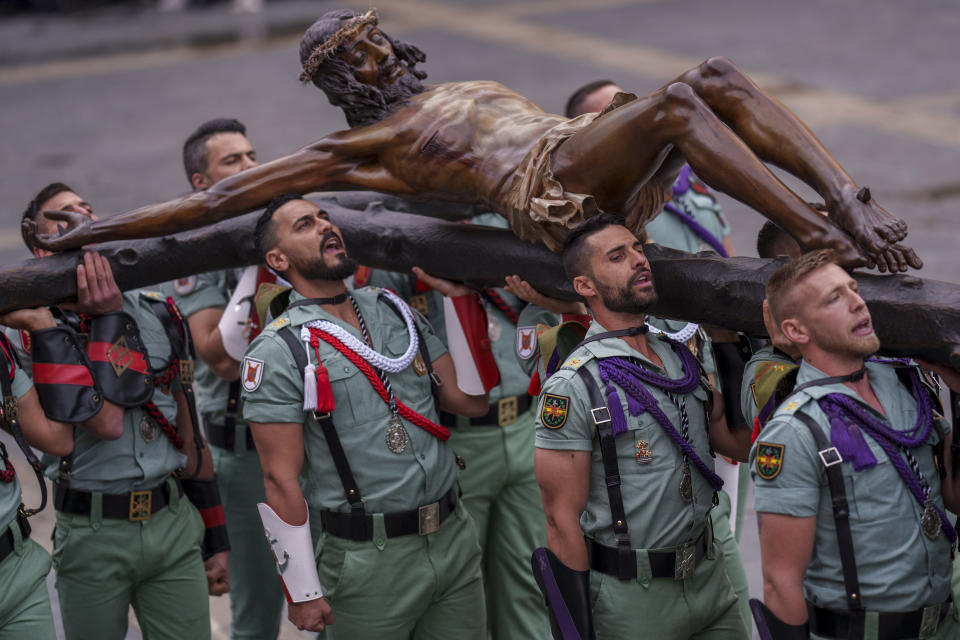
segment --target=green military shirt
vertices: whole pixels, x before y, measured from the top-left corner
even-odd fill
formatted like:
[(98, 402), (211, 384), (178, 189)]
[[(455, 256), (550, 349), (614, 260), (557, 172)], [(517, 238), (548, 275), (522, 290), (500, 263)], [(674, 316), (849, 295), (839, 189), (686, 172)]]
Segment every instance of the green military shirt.
[[(410, 441), (399, 455), (388, 449), (385, 438), (392, 414), (363, 373), (336, 349), (322, 340), (319, 345), (320, 359), (328, 373), (336, 405), (332, 417), (348, 461), (369, 513), (387, 513), (408, 510), (437, 500), (452, 486), (458, 471), (453, 453), (444, 443), (420, 427), (402, 419)], [(319, 318), (335, 322), (361, 341), (360, 331), (329, 314), (317, 305), (292, 307), (266, 327), (252, 343), (245, 356), (241, 378), (243, 382), (242, 400), (244, 417), (248, 422), (304, 424), (305, 460), (301, 478), (305, 497), (310, 507), (340, 511), (350, 510), (322, 431), (314, 419), (302, 410), (304, 377), (298, 369), (291, 350), (277, 331), (289, 326), (298, 338), (302, 324)], [(358, 304), (375, 350), (391, 358), (405, 353), (410, 340), (404, 322), (376, 287), (348, 291)], [(416, 412), (435, 422), (437, 418), (428, 375), (418, 375), (412, 366), (388, 377), (397, 398)], [(419, 326), (434, 361), (447, 351), (444, 346), (424, 323)], [(292, 292), (290, 302), (304, 298), (298, 292)]]
[[(224, 270), (202, 274), (171, 283), (163, 283), (162, 291), (173, 298), (185, 319), (204, 309), (211, 308), (225, 309), (229, 301), (228, 272)], [(205, 423), (216, 424), (223, 424), (226, 412), (230, 383), (216, 375), (201, 357), (195, 360), (195, 371), (197, 395), (197, 405)], [(244, 424), (238, 410), (236, 420), (238, 428)]]
[[(617, 387), (630, 431), (617, 437), (618, 464), (622, 481), (622, 494), (632, 546), (636, 549), (652, 549), (674, 547), (695, 539), (702, 531), (713, 502), (713, 490), (691, 463), (693, 501), (689, 504), (681, 498), (679, 489), (682, 470), (682, 453), (648, 411), (635, 417), (628, 412), (626, 392)], [(618, 337), (588, 343), (571, 354), (560, 368), (543, 386), (538, 413), (536, 446), (542, 449), (591, 451), (590, 491), (587, 507), (581, 517), (581, 527), (587, 536), (609, 546), (616, 546), (598, 438), (590, 412), (589, 396), (576, 370), (585, 366), (602, 390), (597, 359), (615, 356), (635, 359), (644, 367), (675, 379), (683, 375), (681, 361), (668, 342), (649, 334), (649, 343), (666, 368), (660, 369)], [(708, 395), (699, 385), (693, 392), (684, 396), (689, 422), (689, 438), (697, 454), (712, 469), (705, 403)], [(547, 426), (543, 418), (544, 403), (549, 398), (556, 398), (567, 407), (564, 421), (556, 427)], [(680, 416), (677, 408), (663, 392), (652, 386), (647, 386), (660, 407), (680, 432)], [(644, 446), (653, 460), (647, 464), (638, 464), (638, 450)], [(606, 331), (595, 321), (587, 332), (587, 337)]]
[[(75, 442), (69, 487), (79, 490), (118, 494), (154, 487), (174, 471), (186, 464), (186, 455), (177, 450), (141, 407), (124, 409), (124, 427), (120, 438), (112, 440), (99, 439), (80, 427), (75, 428)], [(158, 292), (132, 291), (123, 294), (123, 311), (133, 317), (138, 325), (143, 344), (147, 351), (149, 365), (155, 371), (160, 371), (169, 363), (172, 350), (165, 329), (148, 302), (151, 296), (163, 298)], [(154, 390), (152, 400), (171, 424), (176, 425), (178, 409), (172, 392), (180, 387), (176, 379), (169, 393), (164, 393), (159, 387)], [(47, 466), (46, 475), (52, 479), (57, 477), (59, 459), (43, 456)], [(184, 447), (194, 445), (188, 441)]]
[[(19, 479), (16, 475), (11, 482), (4, 482), (0, 479), (0, 533), (1, 535), (16, 517), (17, 509), (21, 501), (21, 490)], [(16, 366), (11, 384), (11, 392), (18, 399), (22, 398), (32, 387), (31, 379), (20, 366)], [(2, 415), (2, 406), (0, 406), (0, 415)], [(29, 466), (22, 467), (29, 470)]]
[[(863, 433), (877, 461), (876, 467), (856, 472), (845, 462), (841, 466), (850, 513), (850, 521), (863, 603), (869, 611), (907, 611), (945, 601), (950, 593), (951, 563), (949, 543), (942, 533), (932, 541), (920, 529), (921, 508), (885, 453), (871, 437)], [(758, 512), (817, 518), (814, 553), (804, 579), (805, 597), (819, 607), (845, 610), (846, 600), (830, 492), (812, 433), (794, 414), (802, 410), (819, 424), (829, 439), (830, 423), (815, 400), (835, 392), (855, 398), (866, 410), (882, 418), (848, 386), (840, 384), (809, 387), (788, 398), (774, 414), (751, 451), (751, 471), (755, 485), (755, 507)], [(913, 426), (917, 416), (917, 403), (889, 365), (867, 363), (870, 384), (883, 408), (887, 423), (899, 431)], [(931, 447), (922, 446), (912, 451), (939, 507), (943, 508), (939, 475), (935, 467)], [(757, 472), (758, 447), (766, 447), (765, 453), (780, 451), (780, 464), (766, 465), (763, 475)], [(798, 371), (797, 385), (827, 376), (805, 361)], [(939, 440), (933, 429), (929, 444)]]
[[(652, 241), (662, 246), (694, 253), (705, 250), (714, 251), (712, 247), (707, 244), (684, 222), (676, 215), (665, 209), (644, 227)], [(731, 233), (731, 228), (723, 216), (719, 204), (712, 196), (698, 192), (691, 188), (684, 193), (674, 198), (673, 205), (693, 215), (694, 219), (712, 234), (720, 242)]]

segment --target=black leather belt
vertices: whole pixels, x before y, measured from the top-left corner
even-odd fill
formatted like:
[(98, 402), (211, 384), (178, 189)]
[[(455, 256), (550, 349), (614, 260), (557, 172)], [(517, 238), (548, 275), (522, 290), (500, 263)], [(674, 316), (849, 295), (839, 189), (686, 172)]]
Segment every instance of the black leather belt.
[[(206, 423), (206, 437), (208, 443), (222, 449), (229, 451), (235, 451), (236, 437), (236, 426), (230, 427), (222, 424)], [(246, 437), (246, 450), (251, 451), (255, 450), (255, 445), (250, 428), (245, 429)]]
[[(148, 520), (153, 514), (168, 505), (170, 491), (166, 480), (155, 488), (122, 494), (102, 494), (102, 517), (137, 521)], [(59, 511), (79, 515), (90, 515), (93, 494), (89, 492), (66, 488), (62, 483), (54, 482), (54, 506)], [(179, 480), (175, 480), (179, 496), (184, 493)]]
[[(424, 535), (435, 532), (446, 518), (455, 510), (457, 499), (456, 491), (452, 488), (438, 501), (409, 511), (384, 514), (385, 531), (388, 538), (415, 534)], [(326, 531), (332, 535), (356, 541), (371, 541), (374, 536), (372, 515), (325, 511), (321, 515), (321, 520)]]
[[(0, 563), (9, 555), (13, 552), (15, 546), (14, 539), (14, 535), (9, 526), (8, 526), (0, 537)], [(30, 537), (31, 528), (26, 518), (18, 514), (14, 524), (20, 528), (22, 539), (25, 540)]]
[[(486, 426), (491, 425), (506, 426), (516, 421), (519, 416), (528, 410), (531, 404), (531, 397), (526, 394), (506, 397), (490, 404), (490, 410), (483, 416), (469, 419), (469, 425), (474, 426)], [(439, 422), (442, 426), (451, 427), (457, 427), (457, 415), (440, 410), (439, 415)]]
[[(908, 612), (896, 613), (879, 612), (878, 640), (904, 640), (918, 637), (921, 629), (924, 612), (928, 607)], [(811, 632), (819, 636), (830, 638), (847, 638), (849, 623), (851, 616), (848, 611), (834, 610), (817, 607), (808, 601), (807, 606)], [(938, 627), (951, 609), (952, 595), (944, 603), (937, 605), (940, 609), (937, 615)]]
[[(708, 536), (705, 530), (695, 542), (693, 552), (692, 559), (681, 559), (689, 562), (688, 566), (677, 562), (677, 551), (647, 551), (646, 553), (651, 569), (652, 576), (658, 578), (662, 577), (679, 578), (692, 574), (693, 570), (702, 560), (705, 556), (707, 551)], [(618, 576), (618, 552), (616, 548), (606, 546), (588, 538), (588, 549), (590, 557), (590, 569), (614, 576)]]

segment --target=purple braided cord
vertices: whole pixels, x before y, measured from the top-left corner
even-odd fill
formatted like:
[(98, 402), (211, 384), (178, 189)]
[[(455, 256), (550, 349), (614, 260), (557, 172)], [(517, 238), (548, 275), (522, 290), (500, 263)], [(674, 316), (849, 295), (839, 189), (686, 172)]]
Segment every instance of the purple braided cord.
[(690, 177), (692, 170), (688, 164), (685, 164), (681, 170), (672, 188), (674, 196), (679, 196), (681, 195), (690, 189)]
[[(913, 394), (918, 400), (918, 416), (914, 426), (906, 431), (895, 430), (871, 414), (852, 398), (845, 394), (830, 394), (821, 398), (818, 403), (826, 415), (845, 424), (852, 423), (867, 431), (884, 451), (919, 504), (924, 507), (927, 497), (919, 480), (909, 468), (897, 447), (915, 448), (925, 443), (929, 437), (932, 426), (932, 409), (930, 400), (923, 388), (915, 371), (910, 371)], [(941, 528), (952, 545), (957, 539), (957, 533), (942, 510), (934, 505), (941, 522)], [(891, 361), (876, 359), (869, 361), (885, 363), (902, 361), (898, 360)]]
[(699, 237), (712, 247), (717, 253), (723, 257), (729, 257), (720, 240), (715, 237), (712, 233), (695, 220), (693, 216), (670, 203), (666, 203), (663, 209), (675, 215), (695, 233)]
[(699, 380), (699, 366), (694, 357), (683, 345), (671, 343), (684, 365), (684, 378), (674, 380), (643, 368), (623, 358), (616, 357), (604, 358), (599, 361), (600, 377), (606, 383), (613, 381), (628, 394), (628, 405), (632, 415), (640, 415), (647, 410), (666, 433), (693, 463), (700, 473), (715, 491), (719, 491), (725, 482), (707, 466), (690, 443), (683, 438), (660, 407), (659, 403), (642, 383), (650, 384), (665, 392), (688, 393), (695, 389)]

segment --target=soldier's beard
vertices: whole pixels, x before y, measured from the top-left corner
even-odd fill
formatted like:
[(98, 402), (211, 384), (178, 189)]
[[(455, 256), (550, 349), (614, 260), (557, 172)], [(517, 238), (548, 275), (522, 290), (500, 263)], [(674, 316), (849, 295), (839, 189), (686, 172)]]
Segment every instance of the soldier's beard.
[(648, 309), (659, 299), (654, 288), (644, 291), (637, 291), (633, 286), (637, 276), (633, 274), (628, 284), (622, 287), (617, 287), (613, 285), (606, 285), (599, 282), (595, 283), (601, 301), (609, 311), (639, 315), (647, 313)]

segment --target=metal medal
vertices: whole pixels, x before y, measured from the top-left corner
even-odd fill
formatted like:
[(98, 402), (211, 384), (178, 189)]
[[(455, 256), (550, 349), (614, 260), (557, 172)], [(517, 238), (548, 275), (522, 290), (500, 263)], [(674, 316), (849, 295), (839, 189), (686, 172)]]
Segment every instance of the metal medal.
[(488, 336), (491, 342), (496, 342), (500, 337), (502, 333), (502, 327), (500, 323), (493, 313), (488, 311), (487, 314), (488, 324), (487, 328), (488, 332)]
[(939, 536), (941, 529), (939, 516), (934, 507), (933, 501), (928, 498), (924, 505), (924, 510), (921, 519), (921, 527), (923, 532), (929, 539), (934, 540)]
[(141, 420), (139, 427), (141, 436), (145, 442), (150, 443), (156, 436), (157, 426), (153, 419), (146, 415), (144, 415)]
[(390, 425), (386, 434), (386, 443), (391, 452), (398, 454), (402, 453), (405, 449), (409, 441), (409, 435), (403, 425), (398, 415), (394, 414), (390, 421)]
[(683, 500), (687, 502), (692, 502), (693, 498), (692, 481), (691, 472), (689, 464), (685, 461), (683, 467), (679, 489), (680, 489), (680, 494)]

